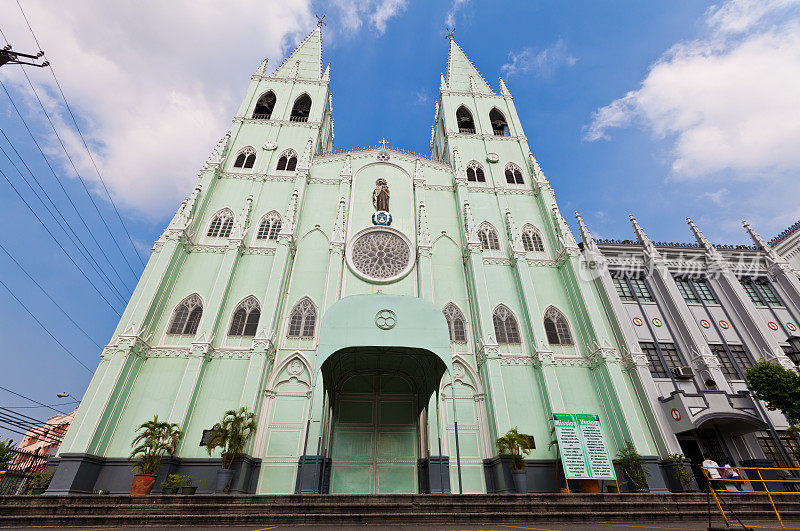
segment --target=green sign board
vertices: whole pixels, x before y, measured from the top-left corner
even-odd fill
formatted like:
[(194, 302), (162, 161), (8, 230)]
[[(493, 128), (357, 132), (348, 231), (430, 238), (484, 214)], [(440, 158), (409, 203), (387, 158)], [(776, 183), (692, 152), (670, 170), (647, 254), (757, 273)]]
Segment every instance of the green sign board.
[(559, 449), (562, 459), (566, 479), (616, 479), (612, 461), (607, 447), (598, 415), (590, 414), (574, 414), (554, 413), (553, 417)]

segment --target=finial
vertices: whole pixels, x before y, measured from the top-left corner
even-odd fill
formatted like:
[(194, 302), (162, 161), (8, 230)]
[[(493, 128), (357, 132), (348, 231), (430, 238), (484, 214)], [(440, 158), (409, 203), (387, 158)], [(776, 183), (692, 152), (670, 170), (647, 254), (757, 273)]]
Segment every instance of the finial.
[(693, 221), (690, 217), (686, 217), (687, 222), (698, 244), (703, 247), (709, 257), (713, 259), (722, 259), (721, 255), (716, 248), (712, 245)]
[(386, 149), (386, 146), (390, 143), (384, 138), (382, 138), (382, 139), (379, 143), (381, 147), (381, 149)]
[(317, 19), (317, 27), (322, 28), (320, 27), (325, 26), (328, 25), (324, 22), (325, 14), (321, 14), (323, 15), (315, 15)]
[(456, 28), (454, 27), (448, 27), (450, 26), (446, 27), (447, 33), (447, 38), (452, 41), (454, 38), (454, 32)]
[(651, 241), (634, 216), (630, 213), (629, 217), (632, 224), (638, 240), (644, 247), (646, 253), (650, 255), (651, 259), (661, 255), (659, 253)]
[(753, 229), (747, 221), (743, 220), (742, 223), (744, 227), (757, 247), (767, 255), (768, 263), (770, 262), (778, 264), (785, 264), (786, 262), (782, 257), (778, 255), (776, 251)]

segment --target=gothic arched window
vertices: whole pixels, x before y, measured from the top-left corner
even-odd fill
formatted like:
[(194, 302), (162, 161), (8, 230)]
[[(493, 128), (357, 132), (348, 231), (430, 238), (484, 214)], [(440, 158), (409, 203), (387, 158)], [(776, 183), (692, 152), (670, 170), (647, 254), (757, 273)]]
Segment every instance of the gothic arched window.
[(278, 171), (293, 171), (296, 169), (297, 161), (297, 153), (292, 149), (288, 149), (283, 152), (279, 158), (278, 163), (276, 169)]
[(500, 250), (498, 235), (497, 232), (493, 226), (487, 222), (483, 222), (478, 229), (478, 236), (481, 244), (481, 248), (485, 250)]
[(524, 251), (544, 252), (544, 247), (543, 242), (540, 232), (533, 226), (528, 224), (523, 227), (522, 234), (522, 240)]
[(241, 150), (237, 156), (234, 163), (234, 168), (238, 168), (249, 169), (253, 167), (256, 157), (256, 153), (253, 147), (248, 146)]
[(294, 337), (307, 338), (314, 337), (315, 324), (316, 318), (316, 310), (314, 304), (307, 296), (296, 303), (291, 312), (288, 333), (288, 337)]
[(197, 331), (203, 310), (203, 305), (201, 297), (195, 293), (182, 300), (174, 310), (168, 330), (167, 334), (186, 335), (194, 335)]
[(312, 101), (308, 94), (304, 93), (295, 100), (290, 117), (290, 121), (295, 122), (307, 122), (309, 118)]
[(448, 324), (450, 339), (451, 342), (466, 342), (466, 320), (460, 309), (453, 303), (448, 303), (443, 310), (445, 316)]
[(253, 296), (249, 296), (238, 305), (233, 314), (228, 334), (231, 336), (255, 336), (260, 316), (260, 305), (257, 299)]
[(509, 136), (509, 131), (507, 123), (505, 117), (498, 109), (494, 108), (489, 112), (489, 117), (492, 127), (494, 136)]
[(485, 175), (483, 168), (478, 162), (473, 160), (468, 163), (466, 173), (468, 182), (486, 182)]
[(568, 321), (562, 312), (551, 306), (546, 311), (544, 317), (544, 326), (548, 342), (552, 345), (573, 345), (573, 340), (569, 328)]
[(261, 222), (258, 229), (256, 239), (261, 240), (276, 240), (282, 226), (280, 215), (277, 212), (273, 211), (266, 215), (264, 219)]
[(518, 325), (516, 320), (513, 314), (506, 306), (501, 304), (494, 312), (493, 317), (493, 323), (496, 339), (499, 344), (519, 344), (521, 343)]
[(208, 237), (220, 237), (224, 238), (229, 237), (233, 227), (234, 219), (233, 213), (228, 209), (224, 209), (224, 210), (216, 214), (211, 221), (207, 234)]
[(456, 117), (459, 133), (475, 134), (476, 132), (475, 124), (471, 112), (463, 105), (456, 110)]
[(519, 167), (512, 163), (508, 163), (505, 168), (505, 174), (506, 180), (508, 184), (524, 184), (523, 176)]
[(271, 90), (261, 96), (257, 102), (252, 117), (254, 119), (270, 119), (276, 103), (276, 96)]

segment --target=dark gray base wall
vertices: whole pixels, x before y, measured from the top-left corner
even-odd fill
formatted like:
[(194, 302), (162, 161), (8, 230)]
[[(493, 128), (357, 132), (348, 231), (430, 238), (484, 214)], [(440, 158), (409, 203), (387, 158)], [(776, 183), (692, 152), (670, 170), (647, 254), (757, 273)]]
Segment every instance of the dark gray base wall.
[(299, 457), (294, 494), (328, 494), (330, 491), (330, 483), (332, 463), (331, 459), (323, 456), (308, 455)]
[[(88, 454), (66, 453), (58, 456), (56, 472), (46, 494), (81, 494), (107, 491), (112, 494), (122, 494), (129, 493), (134, 473), (128, 460), (124, 458), (104, 458)], [(185, 458), (164, 458), (157, 472), (158, 477), (152, 493), (161, 493), (161, 484), (169, 474), (193, 475), (198, 483), (198, 493), (214, 493), (217, 473), (221, 468), (221, 459)], [(231, 468), (235, 471), (231, 493), (255, 493), (261, 461), (245, 455), (236, 459)]]
[(418, 460), (418, 476), (419, 492), (423, 494), (436, 493), (440, 493), (451, 494), (449, 466), (449, 456), (430, 456), (430, 457)]
[(699, 492), (700, 490), (692, 472), (691, 464), (687, 463), (684, 467), (687, 472), (692, 478), (691, 485), (686, 487), (682, 484), (675, 471), (675, 467), (674, 463), (668, 460), (658, 462), (661, 469), (661, 473), (665, 480), (668, 488), (672, 492)]

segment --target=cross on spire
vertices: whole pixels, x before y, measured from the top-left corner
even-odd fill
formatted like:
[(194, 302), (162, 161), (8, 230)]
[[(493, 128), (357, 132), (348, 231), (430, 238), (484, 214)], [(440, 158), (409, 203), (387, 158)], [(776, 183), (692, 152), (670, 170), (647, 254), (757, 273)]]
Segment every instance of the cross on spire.
[(323, 15), (315, 15), (317, 19), (317, 26), (321, 28), (323, 26), (327, 24), (324, 22), (325, 14), (321, 14)]
[(448, 26), (449, 27), (446, 27), (447, 32), (447, 36), (449, 40), (453, 40), (454, 39), (454, 35), (455, 27), (452, 27), (452, 28)]
[(386, 149), (386, 147), (389, 143), (385, 138), (381, 138), (383, 139), (378, 143), (380, 144), (382, 149)]

